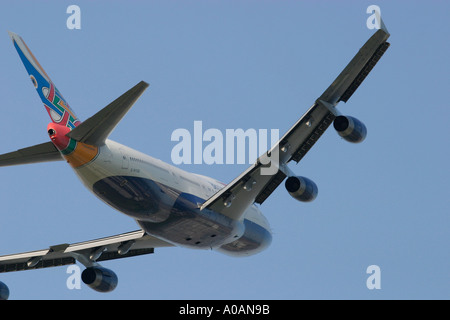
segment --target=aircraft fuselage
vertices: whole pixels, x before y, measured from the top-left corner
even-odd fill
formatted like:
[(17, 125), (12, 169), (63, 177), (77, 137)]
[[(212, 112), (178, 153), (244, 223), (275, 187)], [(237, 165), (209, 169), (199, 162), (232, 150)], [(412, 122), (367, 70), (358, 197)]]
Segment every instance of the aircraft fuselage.
[(200, 249), (214, 249), (233, 256), (243, 256), (257, 253), (268, 247), (272, 238), (269, 225), (266, 219), (255, 205), (250, 206), (240, 220), (235, 220), (220, 213), (208, 209), (200, 210), (201, 204), (224, 186), (221, 182), (208, 177), (190, 173), (113, 141), (107, 139), (105, 145), (99, 147), (96, 155), (87, 163), (80, 166), (79, 161), (74, 165), (69, 161), (78, 176), (87, 188), (103, 201), (119, 211), (135, 219), (141, 228), (151, 235), (178, 246)]

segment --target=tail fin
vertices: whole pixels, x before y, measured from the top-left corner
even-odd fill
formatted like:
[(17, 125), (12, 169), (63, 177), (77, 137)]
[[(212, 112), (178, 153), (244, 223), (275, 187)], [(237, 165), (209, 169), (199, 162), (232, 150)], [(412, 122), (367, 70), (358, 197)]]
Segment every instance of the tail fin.
[(49, 77), (20, 36), (12, 32), (8, 32), (19, 55), (30, 77), (32, 82), (48, 113), (52, 121), (55, 123), (66, 126), (72, 129), (79, 125), (81, 123), (76, 116), (66, 101), (50, 79)]

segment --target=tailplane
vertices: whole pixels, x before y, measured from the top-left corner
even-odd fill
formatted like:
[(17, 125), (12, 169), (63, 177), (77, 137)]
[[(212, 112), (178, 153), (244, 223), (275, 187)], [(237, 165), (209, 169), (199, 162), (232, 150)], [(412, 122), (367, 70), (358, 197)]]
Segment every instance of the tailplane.
[(108, 105), (91, 117), (86, 120), (73, 130), (66, 134), (66, 136), (80, 142), (95, 146), (99, 146), (104, 144), (106, 139), (120, 121), (146, 89), (149, 85), (147, 82), (141, 81)]

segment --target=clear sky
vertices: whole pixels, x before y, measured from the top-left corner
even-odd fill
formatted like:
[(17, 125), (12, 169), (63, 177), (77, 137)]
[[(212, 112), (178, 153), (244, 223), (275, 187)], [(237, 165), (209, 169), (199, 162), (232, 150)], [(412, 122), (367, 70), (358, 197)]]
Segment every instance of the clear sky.
[[(50, 120), (7, 34), (8, 30), (20, 34), (81, 120), (88, 118), (142, 79), (151, 85), (109, 138), (171, 163), (172, 132), (181, 127), (192, 131), (195, 119), (202, 121), (204, 129), (279, 129), (281, 135), (292, 126), (330, 84), (374, 31), (367, 28), (367, 7), (376, 4), (391, 35), (391, 47), (347, 104), (340, 103), (340, 111), (362, 120), (368, 128), (367, 140), (357, 145), (344, 142), (331, 127), (301, 162), (290, 166), (293, 171), (314, 180), (320, 189), (316, 202), (304, 204), (292, 199), (282, 184), (261, 207), (273, 230), (273, 243), (266, 251), (248, 258), (232, 258), (216, 252), (171, 248), (158, 249), (151, 255), (103, 263), (118, 274), (120, 284), (113, 293), (100, 294), (83, 285), (80, 291), (66, 288), (66, 267), (2, 274), (0, 279), (10, 287), (10, 299), (450, 299), (449, 139), (450, 29), (448, 1), (81, 1), (0, 1), (0, 91), (3, 98), (0, 154), (48, 141), (46, 126)], [(67, 164), (58, 162), (0, 168), (0, 255), (47, 248), (51, 245), (84, 241), (135, 230), (137, 226), (133, 220), (111, 209), (85, 189)], [(228, 184), (248, 165), (204, 165), (180, 165), (183, 169), (210, 176)], [(71, 30), (66, 27), (67, 7), (75, 3), (81, 8), (81, 30)], [(381, 269), (381, 290), (368, 290), (366, 268), (375, 264)]]

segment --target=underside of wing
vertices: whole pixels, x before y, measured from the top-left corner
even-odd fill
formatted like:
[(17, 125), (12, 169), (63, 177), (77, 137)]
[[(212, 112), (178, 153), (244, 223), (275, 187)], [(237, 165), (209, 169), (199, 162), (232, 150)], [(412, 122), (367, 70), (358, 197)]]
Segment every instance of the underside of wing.
[(335, 106), (341, 101), (347, 102), (390, 45), (387, 41), (389, 35), (383, 23), (383, 28), (379, 30), (368, 40), (334, 81), (315, 102), (312, 106), (267, 153), (262, 156), (249, 168), (230, 183), (210, 198), (202, 205), (201, 209), (211, 209), (236, 219), (240, 218), (248, 206), (254, 203), (262, 204), (270, 195), (284, 180), (288, 176), (293, 176), (287, 165), (292, 160), (298, 163), (312, 147), (340, 114)]
[(136, 231), (99, 239), (72, 244), (63, 244), (51, 246), (47, 249), (16, 254), (0, 256), (0, 273), (27, 270), (44, 268), (74, 264), (78, 261), (87, 267), (95, 266), (98, 262), (135, 256), (154, 253), (155, 248), (172, 246), (171, 244), (145, 234), (142, 230)]
[(383, 28), (379, 29), (364, 45), (346, 67), (325, 91), (319, 99), (334, 104), (340, 101), (347, 102), (356, 90), (364, 80), (389, 47), (390, 45), (387, 41), (390, 35), (385, 27), (383, 22)]
[(253, 203), (262, 204), (283, 181), (290, 173), (286, 164), (292, 160), (299, 162), (306, 154), (335, 119), (335, 114), (324, 105), (316, 103), (308, 111), (277, 143), (272, 149), (262, 156), (249, 168), (224, 188), (209, 199), (202, 205), (202, 209), (207, 208), (218, 211), (230, 217), (237, 218), (241, 216), (247, 207)]

